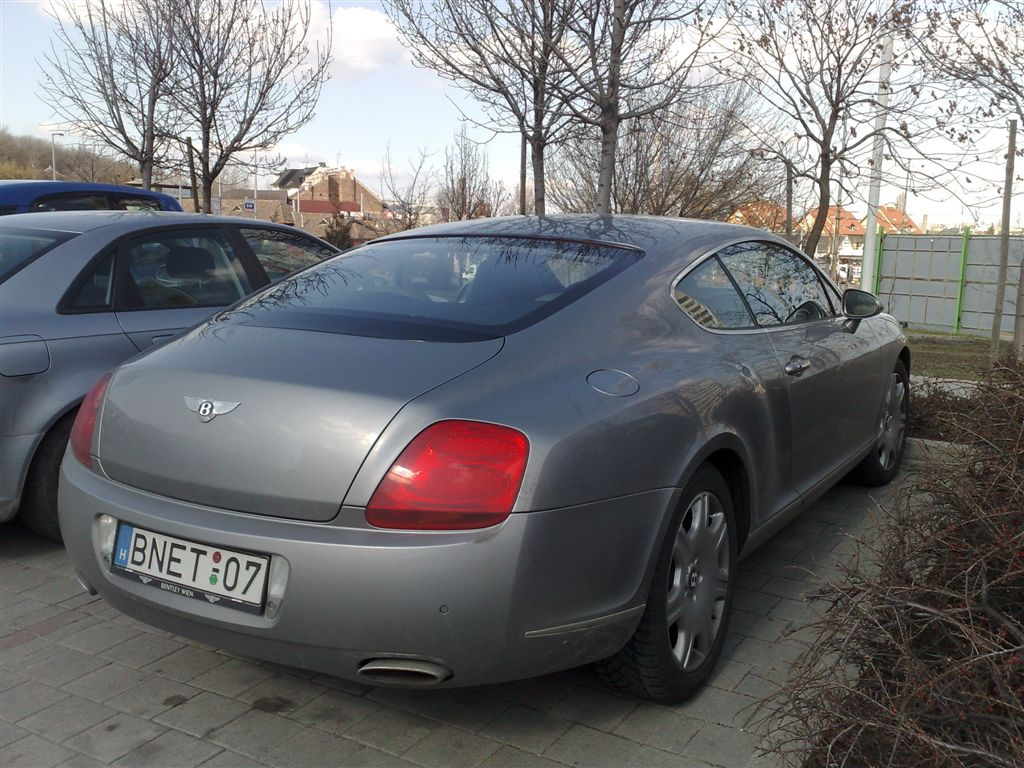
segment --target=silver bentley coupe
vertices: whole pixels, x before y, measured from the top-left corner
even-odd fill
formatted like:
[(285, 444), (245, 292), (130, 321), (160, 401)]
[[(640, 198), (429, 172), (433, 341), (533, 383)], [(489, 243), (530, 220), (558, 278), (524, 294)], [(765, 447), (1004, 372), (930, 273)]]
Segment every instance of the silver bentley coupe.
[(900, 326), (869, 292), (839, 291), (815, 265), (783, 240), (758, 230), (718, 223), (642, 217), (574, 215), (480, 220), (439, 225), (387, 237), (306, 269), (236, 303), (177, 339), (131, 360), (96, 382), (78, 412), (61, 472), (58, 517), (71, 560), (84, 585), (133, 618), (240, 654), (380, 685), (463, 686), (527, 677), (594, 662), (612, 686), (668, 703), (691, 696), (709, 675), (724, 643), (739, 561), (847, 473), (872, 486), (890, 481), (901, 465), (908, 403), (910, 352)]

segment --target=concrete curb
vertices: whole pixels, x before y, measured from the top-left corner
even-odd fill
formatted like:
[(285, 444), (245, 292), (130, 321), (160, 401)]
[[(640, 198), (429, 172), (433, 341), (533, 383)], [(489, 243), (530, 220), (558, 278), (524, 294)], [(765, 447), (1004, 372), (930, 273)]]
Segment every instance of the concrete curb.
[(965, 446), (957, 443), (939, 440), (907, 437), (904, 453), (904, 464), (909, 467), (917, 467), (932, 466), (939, 463), (950, 463), (963, 461), (965, 457)]

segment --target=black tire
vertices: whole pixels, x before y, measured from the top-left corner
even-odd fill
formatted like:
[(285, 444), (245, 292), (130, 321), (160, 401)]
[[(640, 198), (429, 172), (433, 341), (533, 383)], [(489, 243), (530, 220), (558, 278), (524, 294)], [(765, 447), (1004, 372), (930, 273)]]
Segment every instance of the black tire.
[[(618, 653), (596, 665), (598, 673), (610, 686), (626, 693), (664, 703), (677, 703), (689, 698), (699, 691), (715, 667), (726, 638), (737, 573), (737, 531), (731, 493), (722, 475), (710, 465), (702, 465), (684, 489), (680, 507), (674, 515), (659, 554), (645, 611), (633, 637)], [(695, 545), (685, 556), (680, 548), (689, 535), (703, 535), (694, 526), (694, 514), (702, 499), (708, 499), (708, 520), (719, 515), (725, 526), (724, 538), (712, 551), (718, 555), (718, 577), (725, 570), (724, 595), (721, 579), (712, 577), (705, 552)], [(694, 605), (691, 610), (710, 618), (710, 630), (714, 638), (698, 650), (697, 641), (703, 636), (696, 630), (680, 634), (679, 627), (688, 622), (684, 615), (670, 625), (668, 604), (673, 601)], [(696, 638), (690, 644), (692, 651), (682, 651), (683, 659), (676, 655), (688, 636)], [(706, 532), (714, 541), (720, 532), (709, 523)], [(694, 550), (700, 553), (686, 565), (675, 561), (689, 559)]]
[(888, 484), (896, 475), (900, 468), (905, 448), (907, 417), (909, 411), (910, 393), (909, 375), (902, 361), (897, 361), (892, 374), (887, 380), (882, 412), (879, 417), (878, 436), (875, 443), (870, 451), (852, 473), (855, 480), (865, 486), (875, 487)]
[(62, 540), (57, 511), (57, 500), (60, 465), (67, 445), (77, 409), (57, 422), (44, 437), (37, 450), (28, 474), (19, 509), (19, 516), (26, 526), (39, 535), (58, 542)]

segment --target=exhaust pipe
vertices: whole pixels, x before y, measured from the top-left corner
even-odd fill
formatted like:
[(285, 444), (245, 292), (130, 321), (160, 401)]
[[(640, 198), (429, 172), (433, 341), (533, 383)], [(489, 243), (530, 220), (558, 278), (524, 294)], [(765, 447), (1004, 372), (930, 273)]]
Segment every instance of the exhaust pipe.
[(394, 658), (383, 658), (366, 661), (357, 670), (358, 675), (377, 684), (411, 687), (427, 687), (442, 683), (453, 676), (453, 671), (437, 663), (422, 660)]

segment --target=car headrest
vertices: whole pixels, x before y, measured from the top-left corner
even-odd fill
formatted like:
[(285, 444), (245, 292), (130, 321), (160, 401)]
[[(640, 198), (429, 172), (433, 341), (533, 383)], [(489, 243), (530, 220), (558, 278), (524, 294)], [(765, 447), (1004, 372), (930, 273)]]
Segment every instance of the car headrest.
[(178, 278), (206, 279), (213, 276), (215, 269), (214, 259), (206, 250), (196, 247), (179, 246), (171, 249), (166, 258), (166, 269), (169, 277)]

